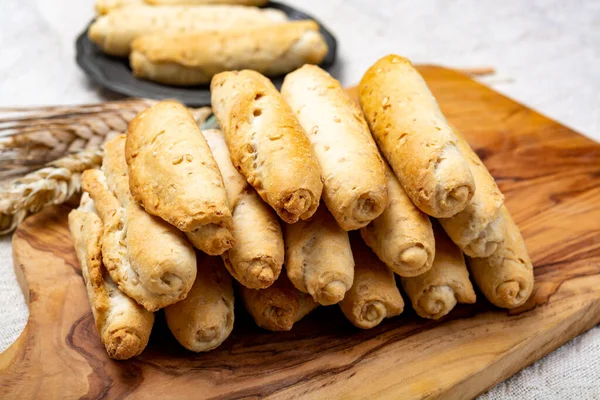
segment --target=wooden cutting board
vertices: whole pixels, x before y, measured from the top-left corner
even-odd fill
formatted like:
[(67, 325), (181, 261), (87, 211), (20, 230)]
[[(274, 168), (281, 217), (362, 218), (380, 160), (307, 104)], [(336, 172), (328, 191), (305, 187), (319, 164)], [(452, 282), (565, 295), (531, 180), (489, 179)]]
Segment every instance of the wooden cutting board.
[(506, 201), (525, 238), (535, 266), (536, 284), (532, 297), (524, 307), (510, 312), (492, 307), (480, 294), (476, 306), (460, 306), (440, 322), (421, 320), (410, 310), (372, 330), (362, 331), (348, 324), (336, 306), (319, 309), (286, 333), (271, 333), (257, 328), (238, 304), (234, 333), (219, 349), (205, 354), (193, 354), (180, 347), (165, 328), (163, 317), (159, 314), (148, 348), (139, 358), (122, 363), (108, 359), (96, 332), (67, 227), (68, 207), (56, 207), (29, 218), (16, 232), (13, 239), (15, 268), (30, 307), (30, 318), (21, 338), (0, 356), (0, 398), (185, 398), (395, 398), (472, 398), (600, 322), (600, 145), (452, 70), (428, 66), (420, 68), (449, 120), (462, 131), (490, 169), (506, 195)]

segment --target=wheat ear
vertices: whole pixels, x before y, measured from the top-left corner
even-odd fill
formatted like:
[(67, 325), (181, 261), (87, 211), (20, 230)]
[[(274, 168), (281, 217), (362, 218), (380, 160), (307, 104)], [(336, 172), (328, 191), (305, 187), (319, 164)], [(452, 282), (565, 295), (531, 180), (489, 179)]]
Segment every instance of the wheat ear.
[(14, 180), (0, 187), (0, 234), (5, 234), (14, 230), (29, 214), (38, 212), (46, 206), (64, 203), (81, 190), (81, 174), (87, 169), (99, 167), (102, 161), (102, 149), (85, 150), (49, 163), (47, 167), (41, 169)]

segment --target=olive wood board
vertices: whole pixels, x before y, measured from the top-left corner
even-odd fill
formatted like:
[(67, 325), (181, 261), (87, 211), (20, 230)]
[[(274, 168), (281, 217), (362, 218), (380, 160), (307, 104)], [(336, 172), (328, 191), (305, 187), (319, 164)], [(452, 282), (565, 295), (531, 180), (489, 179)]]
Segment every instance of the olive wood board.
[(191, 353), (180, 347), (166, 328), (160, 312), (148, 347), (138, 358), (122, 362), (109, 360), (97, 334), (67, 226), (68, 206), (53, 207), (27, 219), (13, 236), (14, 266), (30, 309), (28, 324), (18, 340), (0, 356), (0, 399), (63, 398), (271, 398), (282, 399), (307, 398), (417, 399), (428, 398), (461, 399), (478, 395), (600, 322), (600, 145), (453, 70), (432, 66), (419, 67), (450, 122), (460, 129), (494, 175), (506, 196), (506, 203), (522, 231), (533, 260), (536, 282), (531, 299), (521, 308), (509, 311), (491, 306), (479, 292), (475, 306), (460, 306), (440, 321), (420, 320), (408, 305), (403, 315), (386, 321), (372, 330), (359, 330), (346, 321), (337, 306), (321, 307), (293, 327), (291, 332), (273, 333), (258, 328), (238, 303), (234, 333), (217, 350), (202, 354)]

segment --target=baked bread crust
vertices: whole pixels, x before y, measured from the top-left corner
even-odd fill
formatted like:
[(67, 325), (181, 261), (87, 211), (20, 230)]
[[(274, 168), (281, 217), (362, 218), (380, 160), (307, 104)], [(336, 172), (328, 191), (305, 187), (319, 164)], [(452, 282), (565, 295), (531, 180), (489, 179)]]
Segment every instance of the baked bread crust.
[(269, 79), (254, 71), (245, 70), (241, 71), (224, 72), (215, 76), (211, 83), (211, 89), (213, 109), (224, 134), (234, 165), (238, 170), (255, 189), (265, 202), (275, 209), (280, 218), (288, 223), (295, 223), (300, 219), (305, 220), (311, 217), (318, 207), (323, 186), (321, 179), (321, 170), (310, 144), (294, 114)]
[(109, 356), (114, 359), (122, 360), (137, 356), (143, 351), (148, 342), (154, 320), (154, 314), (146, 310), (120, 291), (104, 268), (102, 261), (101, 243), (103, 232), (103, 224), (95, 210), (94, 204), (87, 193), (83, 193), (79, 208), (69, 213), (69, 228), (72, 236), (77, 257), (80, 263), (81, 269), (97, 330)]
[(124, 57), (128, 56), (131, 50), (131, 43), (139, 36), (158, 32), (185, 33), (201, 31), (211, 31), (235, 28), (256, 26), (286, 22), (288, 17), (282, 11), (274, 9), (265, 9), (235, 5), (215, 5), (158, 7), (147, 5), (141, 5), (120, 8), (99, 17), (93, 22), (88, 31), (88, 37), (99, 46), (102, 51), (111, 55)]
[(250, 289), (240, 285), (240, 292), (244, 304), (247, 310), (251, 315), (258, 326), (265, 329), (273, 331), (288, 331), (292, 329), (293, 325), (317, 307), (318, 305), (308, 294), (298, 291), (292, 284), (285, 273), (269, 287), (261, 290)]
[(435, 99), (421, 76), (408, 60), (396, 55), (389, 55), (379, 60), (367, 70), (359, 85), (359, 96), (361, 105), (376, 142), (412, 201), (424, 212), (436, 218), (448, 218), (463, 210), (475, 191), (475, 183), (466, 161), (458, 149), (456, 136), (440, 110)]
[(469, 279), (469, 275), (462, 252), (448, 237), (438, 223), (433, 223), (436, 249), (432, 267), (426, 272), (415, 277), (407, 278), (401, 278), (402, 287), (410, 299), (413, 307), (419, 316), (430, 319), (438, 319), (446, 315), (459, 303), (475, 304), (476, 296), (473, 287)]
[(145, 4), (143, 0), (95, 0), (95, 8), (96, 12), (100, 15), (104, 15), (108, 13), (121, 8), (126, 7)]
[(525, 303), (532, 293), (534, 282), (533, 266), (524, 241), (518, 227), (512, 218), (507, 208), (503, 205), (499, 211), (506, 225), (504, 242), (487, 258), (469, 258), (467, 263), (477, 285), (489, 301), (498, 307), (509, 308), (519, 307)]
[(466, 160), (472, 173), (476, 187), (476, 191), (464, 210), (449, 218), (444, 218), (439, 220), (445, 231), (468, 257), (488, 257), (492, 254), (501, 246), (504, 239), (506, 228), (500, 209), (504, 202), (504, 197), (493, 178), (483, 163), (465, 140), (457, 133), (458, 139), (457, 144), (459, 149)]
[(298, 68), (305, 64), (319, 64), (329, 51), (327, 45), (319, 30), (318, 24), (313, 21), (296, 21), (293, 22), (223, 30), (187, 33), (169, 33), (163, 32), (140, 36), (133, 41), (130, 63), (136, 77), (143, 78), (170, 85), (185, 86), (204, 84), (209, 83), (214, 75), (224, 71), (244, 69), (251, 69), (268, 76), (279, 76)]
[(393, 272), (363, 243), (358, 234), (351, 234), (351, 241), (353, 256), (355, 261), (354, 282), (339, 305), (346, 318), (355, 326), (362, 329), (370, 329), (380, 324), (384, 319), (399, 315), (404, 311), (404, 302), (395, 281)]
[(306, 65), (287, 75), (281, 89), (282, 96), (291, 107), (298, 119), (312, 145), (322, 171), (324, 186), (322, 197), (327, 207), (342, 229), (347, 231), (361, 228), (380, 215), (387, 205), (387, 186), (385, 176), (384, 164), (361, 111), (338, 82), (318, 66)]
[(347, 232), (340, 228), (323, 203), (310, 220), (284, 226), (285, 249), (285, 263), (288, 276), (293, 285), (302, 292), (310, 294), (315, 301), (322, 305), (329, 305), (338, 303), (344, 298), (345, 294), (353, 285), (354, 273), (354, 261)]
[(127, 171), (124, 154), (125, 140), (124, 135), (120, 135), (106, 143), (102, 170), (86, 170), (81, 178), (84, 191), (89, 193), (104, 224), (102, 243), (103, 262), (114, 281), (122, 291), (150, 311), (154, 311), (185, 298), (196, 277), (196, 258), (192, 247), (181, 232), (161, 219), (148, 214), (134, 201), (129, 192)]
[(126, 158), (129, 169), (129, 181), (131, 192), (136, 201), (149, 213), (163, 219), (187, 234), (194, 246), (210, 255), (219, 255), (233, 246), (234, 242), (232, 234), (233, 222), (221, 174), (208, 145), (189, 110), (179, 103), (172, 101), (162, 101), (139, 114), (129, 125), (126, 144)]
[(239, 173), (232, 164), (229, 151), (222, 132), (218, 130), (204, 130), (203, 134), (221, 171), (233, 217), (233, 236), (235, 243), (233, 247), (221, 255), (228, 270), (234, 278), (244, 286), (255, 289), (263, 289), (271, 285), (279, 276), (284, 260), (284, 245), (282, 231), (276, 214), (273, 209), (263, 202), (256, 192)]
[(391, 169), (386, 164), (385, 171), (388, 189), (388, 201), (387, 206), (383, 213), (368, 225), (360, 230), (361, 235), (364, 241), (391, 270), (401, 276), (408, 277), (416, 276), (424, 273), (431, 268), (435, 254), (435, 241), (431, 223), (429, 217), (415, 206), (402, 187)]
[(268, 3), (270, 0), (142, 0), (146, 2), (145, 3), (153, 5), (194, 5), (217, 4), (223, 4), (251, 6), (262, 6)]
[(234, 323), (234, 295), (231, 276), (224, 267), (220, 258), (203, 255), (198, 255), (198, 275), (187, 297), (181, 301), (165, 308), (165, 317), (169, 328), (179, 343), (187, 349), (196, 352), (203, 352), (211, 350), (222, 344), (231, 333)]

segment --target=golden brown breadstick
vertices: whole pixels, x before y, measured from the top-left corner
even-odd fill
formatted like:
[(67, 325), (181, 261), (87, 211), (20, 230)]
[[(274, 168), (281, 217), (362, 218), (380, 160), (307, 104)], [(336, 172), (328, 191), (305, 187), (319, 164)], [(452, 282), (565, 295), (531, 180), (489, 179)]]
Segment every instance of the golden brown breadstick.
[(157, 32), (176, 33), (185, 33), (203, 31), (209, 31), (274, 24), (288, 21), (286, 16), (281, 10), (230, 5), (173, 6), (161, 7), (141, 5), (120, 8), (97, 18), (91, 26), (88, 32), (89, 38), (95, 43), (107, 54), (124, 57), (129, 55), (132, 41), (140, 36)]
[(231, 161), (230, 154), (222, 133), (217, 130), (207, 130), (202, 132), (220, 169), (224, 182), (233, 216), (234, 227), (233, 234), (235, 245), (222, 255), (225, 265), (234, 278), (244, 286), (255, 289), (262, 289), (271, 285), (278, 277), (281, 271), (284, 260), (284, 245), (282, 233), (277, 217), (273, 209), (263, 202), (255, 191), (236, 170)]
[(130, 55), (130, 63), (135, 76), (166, 84), (182, 86), (196, 85), (209, 83), (215, 74), (225, 71), (243, 69), (251, 69), (268, 76), (279, 76), (291, 71), (307, 63), (319, 64), (327, 54), (328, 48), (316, 22), (308, 20), (277, 24), (215, 31), (183, 33), (168, 33), (162, 32), (138, 37), (132, 44), (132, 51)]
[(95, 6), (96, 12), (101, 15), (106, 14), (120, 8), (137, 5), (143, 5), (145, 0), (95, 0)]
[(447, 314), (459, 303), (473, 304), (477, 298), (469, 278), (469, 275), (462, 252), (447, 236), (439, 224), (433, 223), (435, 239), (435, 257), (432, 267), (425, 273), (415, 277), (400, 279), (405, 292), (411, 300), (412, 306), (420, 317), (432, 319), (439, 319)]
[(354, 261), (347, 232), (341, 229), (323, 204), (317, 211), (310, 220), (284, 226), (286, 268), (289, 279), (297, 289), (312, 296), (315, 301), (322, 305), (329, 305), (339, 303), (353, 284), (354, 270)]
[(358, 229), (366, 225), (382, 213), (387, 203), (387, 188), (383, 161), (360, 110), (337, 81), (319, 67), (312, 65), (305, 66), (287, 75), (282, 86), (282, 96), (291, 107), (297, 117), (312, 145), (321, 168), (324, 181), (323, 200), (339, 225), (346, 231)]
[(439, 220), (442, 226), (450, 237), (462, 250), (468, 257), (488, 257), (502, 244), (505, 234), (505, 224), (500, 212), (500, 208), (504, 201), (504, 197), (488, 170), (466, 141), (457, 133), (458, 139), (457, 144), (459, 149), (467, 161), (473, 176), (476, 187), (476, 191), (464, 210), (449, 218), (444, 218)]
[(408, 60), (396, 55), (389, 55), (376, 62), (365, 74), (360, 82), (359, 91), (360, 102), (374, 137), (408, 195), (419, 208), (426, 213), (437, 218), (448, 218), (463, 210), (475, 192), (475, 184), (468, 166), (456, 145), (457, 137), (441, 112), (437, 103), (421, 76)]
[(506, 225), (505, 240), (496, 250), (493, 254), (486, 258), (472, 258), (468, 259), (469, 268), (477, 285), (489, 301), (498, 307), (513, 308), (523, 305), (532, 293), (534, 282), (533, 266), (525, 244), (518, 227), (503, 204), (500, 211)]
[(187, 297), (182, 301), (165, 308), (165, 317), (169, 328), (179, 343), (189, 350), (196, 352), (202, 352), (212, 350), (225, 341), (232, 331), (234, 322), (234, 297), (232, 281), (220, 258), (198, 254), (198, 274), (195, 282)]
[(297, 290), (288, 279), (286, 274), (282, 273), (277, 281), (267, 288), (259, 290), (250, 289), (240, 285), (240, 292), (244, 304), (247, 310), (251, 315), (258, 326), (265, 329), (273, 331), (288, 331), (292, 329), (293, 324), (300, 320), (318, 306), (310, 296)]
[(120, 291), (112, 280), (102, 264), (101, 243), (103, 228), (102, 222), (96, 213), (93, 202), (85, 192), (81, 199), (81, 204), (79, 208), (70, 212), (69, 217), (69, 227), (73, 239), (77, 257), (80, 264), (97, 330), (109, 356), (115, 359), (122, 360), (137, 356), (143, 351), (148, 342), (154, 320), (154, 314), (146, 310)]
[(355, 262), (354, 284), (340, 303), (340, 308), (348, 320), (358, 328), (369, 329), (379, 325), (384, 319), (399, 315), (403, 312), (404, 302), (396, 284), (393, 272), (383, 263), (376, 256), (363, 242), (357, 234), (351, 234), (352, 250)]
[(431, 223), (428, 216), (416, 207), (409, 198), (391, 169), (386, 165), (385, 169), (388, 188), (388, 203), (385, 211), (368, 225), (360, 230), (362, 237), (365, 242), (391, 270), (401, 276), (410, 277), (419, 275), (430, 269), (435, 255), (435, 243)]
[(126, 158), (129, 169), (129, 179), (131, 192), (136, 201), (141, 204), (148, 213), (158, 216), (185, 232), (194, 246), (210, 255), (219, 255), (234, 245), (232, 233), (233, 227), (232, 217), (220, 172), (207, 143), (188, 109), (179, 103), (172, 101), (162, 101), (139, 114), (129, 125), (126, 146)]
[(267, 78), (254, 71), (244, 70), (242, 71), (224, 72), (215, 76), (211, 83), (211, 90), (213, 110), (224, 133), (233, 163), (246, 179), (256, 190), (263, 200), (271, 206), (285, 222), (292, 223), (310, 218), (318, 207), (323, 186), (320, 168), (310, 144), (294, 114), (273, 85)]
[(125, 137), (121, 134), (105, 144), (105, 149), (102, 170), (89, 170), (84, 172), (82, 180), (83, 189), (92, 197), (104, 226), (102, 251), (104, 263), (112, 278), (122, 291), (149, 310), (153, 311), (183, 299), (191, 287), (196, 276), (196, 260), (194, 252), (182, 233), (164, 221), (148, 214), (133, 200), (129, 192), (127, 169), (124, 156)]
[(147, 4), (156, 5), (181, 5), (185, 4), (190, 5), (218, 4), (234, 4), (248, 6), (261, 6), (267, 4), (270, 0), (144, 0)]

